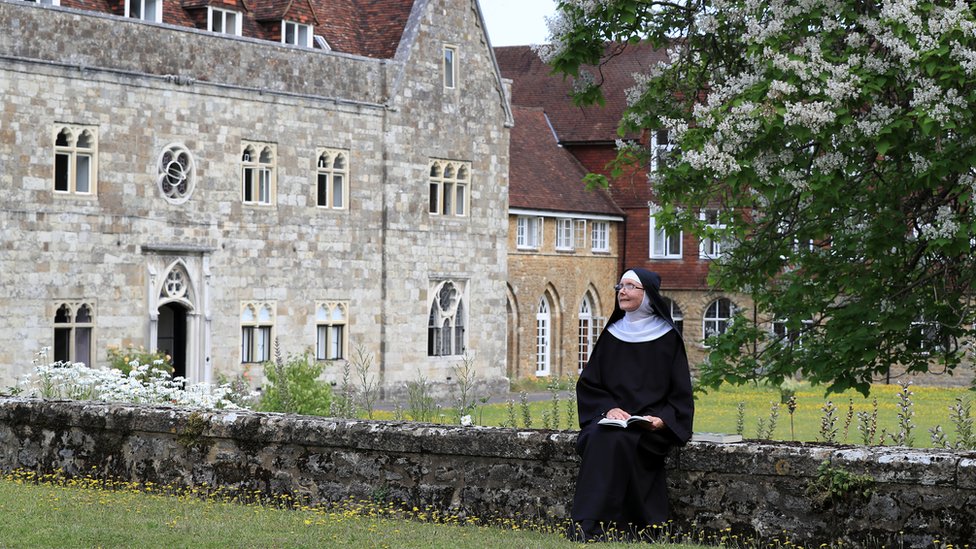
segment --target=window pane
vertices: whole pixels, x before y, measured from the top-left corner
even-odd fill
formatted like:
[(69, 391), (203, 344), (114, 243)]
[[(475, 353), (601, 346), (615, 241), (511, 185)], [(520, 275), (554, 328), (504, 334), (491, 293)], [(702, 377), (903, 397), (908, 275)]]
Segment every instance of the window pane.
[(157, 11), (158, 7), (157, 0), (145, 0), (145, 12), (143, 16), (147, 21), (160, 22), (157, 16)]
[(91, 158), (87, 155), (78, 154), (76, 158), (77, 165), (76, 168), (76, 192), (81, 193), (90, 193), (90, 172)]
[(296, 44), (296, 38), (295, 34), (296, 24), (289, 22), (284, 23), (285, 33), (285, 37), (284, 41), (288, 44)]
[(259, 201), (263, 204), (270, 204), (270, 180), (271, 174), (270, 170), (262, 169), (260, 172), (260, 197)]
[(129, 13), (130, 17), (137, 18), (142, 18), (141, 7), (141, 0), (129, 0)]
[(54, 333), (54, 353), (53, 357), (55, 362), (66, 362), (70, 360), (70, 348), (71, 328), (55, 328)]
[(92, 328), (76, 328), (75, 352), (74, 361), (83, 363), (87, 366), (90, 366), (91, 360), (91, 343)]
[(461, 216), (465, 214), (464, 210), (465, 194), (465, 185), (457, 185), (456, 200), (456, 215)]
[(215, 32), (223, 32), (224, 25), (223, 24), (223, 12), (215, 10), (212, 14), (212, 30)]
[(443, 192), (442, 205), (441, 212), (447, 215), (451, 213), (452, 209), (453, 198), (454, 184), (448, 183), (443, 183)]
[(343, 341), (342, 333), (343, 327), (341, 326), (330, 326), (330, 353), (329, 358), (334, 359), (339, 359), (343, 357), (342, 348), (342, 339)]
[(252, 353), (253, 347), (253, 327), (243, 327), (242, 330), (242, 351), (241, 349), (242, 362), (246, 363), (253, 362), (253, 357)]
[(335, 208), (344, 208), (344, 179), (342, 175), (337, 174), (333, 176), (333, 190), (332, 194), (333, 206)]
[(321, 325), (317, 327), (316, 354), (316, 359), (321, 360), (327, 359), (326, 349), (327, 341), (327, 332), (328, 326)]
[(254, 169), (252, 168), (243, 168), (243, 198), (244, 202), (253, 202)]
[(55, 161), (55, 191), (64, 192), (69, 192), (69, 163), (70, 155), (62, 153), (57, 153)]
[(226, 24), (224, 32), (231, 34), (237, 34), (237, 14), (230, 12), (226, 12)]
[(327, 191), (328, 193), (328, 181), (329, 177), (328, 174), (318, 173), (317, 190), (317, 205), (324, 207), (328, 206)]
[(264, 362), (270, 360), (271, 340), (271, 328), (267, 326), (257, 327), (256, 342), (256, 357), (259, 362)]
[(429, 212), (435, 214), (439, 213), (439, 186), (437, 183), (431, 182), (430, 187), (429, 208)]
[(446, 88), (455, 88), (455, 52), (453, 48), (444, 48), (444, 83)]

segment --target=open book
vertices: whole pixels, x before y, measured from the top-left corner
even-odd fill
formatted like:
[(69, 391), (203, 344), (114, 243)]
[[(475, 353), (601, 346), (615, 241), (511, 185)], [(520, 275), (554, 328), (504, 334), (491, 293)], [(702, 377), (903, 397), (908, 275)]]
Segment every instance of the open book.
[(650, 428), (651, 422), (644, 416), (634, 415), (625, 420), (606, 418), (599, 420), (598, 425), (604, 425), (625, 428), (633, 426), (644, 428)]

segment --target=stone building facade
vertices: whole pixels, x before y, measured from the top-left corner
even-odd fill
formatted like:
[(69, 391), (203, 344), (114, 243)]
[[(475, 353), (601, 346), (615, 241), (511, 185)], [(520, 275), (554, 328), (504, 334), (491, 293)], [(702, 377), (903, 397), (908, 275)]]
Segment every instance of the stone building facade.
[[(112, 3), (50, 6), (15, 0), (0, 0), (0, 185), (8, 197), (0, 211), (3, 253), (0, 257), (0, 385), (7, 386), (29, 370), (36, 351), (47, 347), (48, 357), (104, 365), (109, 347), (139, 346), (170, 352), (178, 373), (195, 383), (258, 370), (277, 342), (283, 355), (308, 353), (319, 360), (349, 359), (357, 348), (373, 358), (374, 372), (388, 396), (421, 375), (435, 384), (446, 382), (463, 356), (473, 356), (481, 381), (505, 384), (505, 330), (508, 149), (512, 115), (476, 0), (385, 0), (372, 7), (377, 23), (359, 28), (315, 27), (316, 46), (283, 44), (258, 33), (224, 34), (168, 14), (182, 4), (163, 2), (163, 24), (124, 16)], [(241, 4), (244, 31), (255, 27), (256, 10)], [(355, 0), (332, 3), (356, 8)], [(210, 15), (221, 10), (202, 4)]]
[(513, 107), (516, 122), (511, 138), (508, 253), (509, 299), (508, 373), (510, 378), (575, 376), (586, 362), (606, 319), (613, 312), (619, 257), (619, 239), (623, 216), (604, 190), (586, 190), (582, 182), (586, 169), (558, 143), (543, 109)]
[[(712, 257), (710, 243), (701, 242), (692, 235), (664, 235), (651, 226), (651, 213), (655, 205), (655, 197), (647, 176), (653, 164), (612, 178), (608, 192), (623, 221), (616, 228), (617, 241), (614, 256), (617, 260), (614, 277), (631, 267), (645, 267), (662, 275), (662, 295), (670, 301), (674, 318), (683, 335), (691, 364), (696, 365), (706, 360), (709, 351), (703, 340), (712, 330), (725, 330), (734, 309), (752, 311), (752, 302), (749, 296), (728, 293), (709, 286), (707, 276)], [(650, 131), (619, 136), (618, 128), (626, 102), (626, 90), (634, 85), (634, 74), (647, 72), (654, 64), (664, 59), (665, 53), (643, 44), (631, 44), (615, 50), (615, 55), (599, 68), (601, 86), (605, 99), (605, 105), (582, 107), (574, 105), (571, 98), (572, 81), (552, 72), (529, 46), (502, 47), (494, 49), (503, 75), (512, 80), (512, 103), (515, 108), (536, 108), (544, 111), (561, 148), (568, 152), (589, 172), (610, 176), (607, 164), (617, 156), (618, 142), (627, 141), (655, 151), (667, 150), (666, 134)], [(614, 297), (611, 292), (606, 305), (612, 310)], [(512, 170), (517, 167), (513, 149)]]

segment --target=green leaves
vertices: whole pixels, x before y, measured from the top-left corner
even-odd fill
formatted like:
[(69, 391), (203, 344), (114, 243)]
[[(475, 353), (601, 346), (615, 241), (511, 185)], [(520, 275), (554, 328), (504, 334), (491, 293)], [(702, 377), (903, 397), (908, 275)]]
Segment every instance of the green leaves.
[[(976, 203), (976, 129), (970, 122), (976, 113), (976, 81), (967, 52), (976, 52), (976, 37), (961, 30), (976, 23), (972, 10), (963, 10), (939, 30), (914, 23), (946, 14), (939, 2), (919, 1), (906, 10), (881, 13), (881, 5), (843, 2), (834, 10), (782, 10), (770, 1), (730, 1), (717, 10), (704, 2), (652, 5), (639, 0), (624, 0), (611, 3), (562, 3), (575, 14), (566, 49), (553, 66), (572, 75), (586, 64), (596, 65), (608, 38), (626, 42), (639, 35), (674, 48), (671, 65), (646, 80), (624, 119), (655, 127), (681, 127), (668, 163), (653, 178), (653, 198), (662, 208), (658, 223), (678, 225), (702, 238), (726, 238), (731, 245), (713, 265), (708, 279), (723, 291), (749, 294), (756, 306), (752, 315), (739, 318), (727, 332), (707, 342), (711, 354), (702, 369), (702, 382), (712, 384), (801, 375), (834, 391), (852, 387), (866, 392), (871, 379), (897, 364), (914, 371), (936, 366), (951, 371), (963, 357), (964, 342), (973, 336), (974, 306), (969, 296), (976, 281)], [(586, 178), (587, 186), (608, 186), (615, 177), (628, 177), (647, 160), (624, 151), (610, 167), (610, 177), (592, 174)], [(732, 212), (721, 231), (705, 227), (696, 214), (704, 208)], [(800, 331), (786, 339), (773, 333), (774, 320)], [(599, 101), (596, 89), (580, 93), (580, 101)]]

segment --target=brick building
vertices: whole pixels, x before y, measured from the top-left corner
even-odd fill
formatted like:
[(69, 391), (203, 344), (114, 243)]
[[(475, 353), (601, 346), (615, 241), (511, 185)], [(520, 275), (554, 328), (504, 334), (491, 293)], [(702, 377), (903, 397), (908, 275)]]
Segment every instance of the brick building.
[(513, 107), (515, 122), (511, 135), (508, 260), (509, 293), (508, 298), (509, 331), (507, 364), (509, 377), (576, 375), (586, 361), (606, 318), (613, 311), (615, 296), (613, 288), (619, 259), (618, 235), (623, 219), (622, 211), (616, 207), (605, 190), (586, 191), (580, 183), (586, 171), (573, 155), (559, 145), (544, 111), (539, 108)]
[[(655, 200), (647, 175), (654, 165), (653, 155), (650, 165), (612, 180), (608, 190), (613, 202), (623, 213), (625, 221), (619, 230), (616, 276), (630, 266), (646, 267), (662, 275), (662, 293), (672, 303), (672, 313), (683, 333), (692, 364), (699, 364), (708, 354), (703, 342), (706, 332), (725, 329), (733, 310), (744, 308), (751, 311), (752, 303), (748, 296), (727, 294), (709, 287), (706, 279), (711, 258), (721, 253), (721, 242), (698, 241), (692, 234), (671, 235), (655, 229), (651, 215)], [(602, 106), (576, 107), (571, 100), (572, 81), (552, 72), (528, 46), (499, 47), (494, 49), (502, 75), (512, 81), (512, 103), (515, 108), (536, 108), (544, 111), (561, 147), (573, 155), (587, 171), (609, 175), (605, 166), (616, 156), (618, 139), (637, 142), (657, 153), (666, 151), (668, 146), (666, 132), (649, 131), (620, 137), (617, 130), (626, 104), (625, 91), (634, 84), (633, 74), (645, 72), (664, 57), (664, 53), (642, 44), (616, 48), (615, 54), (599, 70), (597, 81), (601, 81), (606, 103)], [(513, 151), (511, 172), (518, 169)]]
[(274, 340), (285, 354), (308, 353), (322, 362), (349, 357), (356, 348), (369, 353), (388, 397), (421, 375), (436, 385), (445, 383), (464, 354), (473, 357), (482, 382), (505, 386), (505, 325), (508, 150), (512, 115), (476, 0), (60, 0), (60, 4), (0, 0), (0, 185), (7, 196), (1, 211), (0, 387), (29, 371), (35, 351), (49, 347), (49, 358), (104, 365), (109, 347), (133, 345), (170, 352), (178, 372), (194, 382), (238, 374), (272, 357)]

